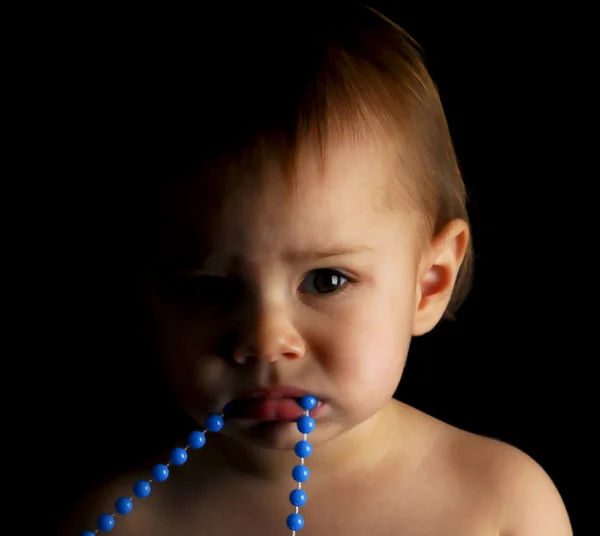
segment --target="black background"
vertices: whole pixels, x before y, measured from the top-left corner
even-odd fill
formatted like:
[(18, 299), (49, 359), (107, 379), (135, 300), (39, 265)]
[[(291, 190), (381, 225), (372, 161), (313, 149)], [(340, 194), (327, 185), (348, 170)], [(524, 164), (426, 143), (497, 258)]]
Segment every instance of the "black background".
[[(570, 241), (574, 231), (564, 223), (577, 208), (566, 200), (561, 139), (556, 137), (556, 113), (549, 114), (554, 74), (539, 36), (526, 21), (515, 17), (477, 16), (458, 7), (445, 13), (409, 14), (396, 1), (371, 3), (408, 30), (424, 48), (427, 62), (440, 90), (468, 190), (476, 256), (474, 288), (454, 323), (444, 322), (433, 333), (415, 340), (397, 397), (453, 425), (511, 443), (529, 454), (545, 468), (561, 492), (577, 532), (580, 512), (573, 457), (584, 442), (574, 380), (583, 375), (582, 357), (594, 354), (579, 335), (586, 316), (577, 300), (582, 282), (573, 266), (576, 246)], [(113, 241), (116, 223), (111, 219), (111, 183), (99, 180), (111, 161), (111, 139), (105, 135), (107, 119), (94, 110), (111, 65), (99, 66), (96, 89), (76, 77), (82, 55), (40, 55), (42, 65), (53, 59), (47, 100), (38, 103), (52, 111), (44, 121), (44, 154), (51, 154), (52, 168), (46, 177), (36, 177), (36, 208), (31, 219), (40, 243), (34, 255), (45, 266), (43, 307), (28, 304), (31, 314), (29, 338), (45, 355), (51, 348), (52, 363), (40, 368), (51, 386), (44, 391), (42, 416), (35, 419), (47, 440), (38, 456), (60, 470), (60, 478), (45, 481), (53, 519), (62, 516), (84, 489), (105, 475), (153, 452), (166, 436), (175, 436), (186, 421), (173, 418), (170, 405), (138, 365), (147, 357), (132, 334), (139, 326), (126, 268), (115, 262), (123, 245)], [(53, 36), (77, 49), (65, 32)], [(112, 128), (119, 130), (118, 117), (111, 116)]]

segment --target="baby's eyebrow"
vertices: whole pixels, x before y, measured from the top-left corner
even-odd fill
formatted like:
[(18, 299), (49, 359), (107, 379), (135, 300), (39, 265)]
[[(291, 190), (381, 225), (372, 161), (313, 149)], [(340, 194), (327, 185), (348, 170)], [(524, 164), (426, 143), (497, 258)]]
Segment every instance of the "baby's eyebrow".
[(286, 260), (291, 261), (310, 259), (322, 259), (331, 257), (356, 255), (357, 254), (376, 251), (374, 247), (362, 246), (353, 247), (347, 246), (335, 246), (324, 249), (303, 248), (301, 249), (287, 250), (283, 255)]
[[(293, 263), (296, 262), (303, 262), (341, 256), (348, 256), (377, 251), (375, 248), (366, 246), (334, 246), (325, 248), (316, 248), (310, 247), (290, 249), (283, 252), (282, 257), (285, 262)], [(195, 251), (193, 255), (189, 256), (183, 256), (170, 259), (156, 267), (161, 273), (171, 273), (176, 272), (181, 273), (201, 271), (207, 267), (208, 259), (210, 255), (208, 251)], [(246, 265), (247, 261), (241, 256), (236, 255), (227, 262), (228, 266), (233, 267), (237, 267)]]

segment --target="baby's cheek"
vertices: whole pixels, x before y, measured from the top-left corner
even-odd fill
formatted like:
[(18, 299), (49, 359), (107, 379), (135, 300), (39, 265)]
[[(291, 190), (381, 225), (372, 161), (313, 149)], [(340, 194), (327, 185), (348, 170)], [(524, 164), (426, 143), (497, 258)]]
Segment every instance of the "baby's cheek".
[(173, 391), (186, 410), (196, 418), (197, 415), (212, 411), (217, 411), (224, 402), (222, 398), (230, 384), (230, 373), (224, 361), (215, 356), (197, 355), (186, 354), (177, 358), (163, 358), (165, 371)]
[(156, 334), (158, 347), (165, 371), (178, 388), (185, 386), (186, 391), (197, 391), (207, 385), (213, 384), (215, 379), (222, 376), (225, 364), (223, 359), (217, 358), (213, 350), (217, 343), (216, 335), (217, 330), (213, 329), (207, 330), (203, 324), (191, 320), (183, 321), (176, 317), (163, 317), (161, 322), (157, 324)]
[(390, 316), (381, 317), (360, 315), (353, 318), (347, 318), (337, 324), (334, 330), (330, 325), (328, 331), (323, 329), (317, 357), (328, 376), (343, 390), (352, 389), (369, 391), (375, 389), (385, 389), (388, 382), (393, 392), (401, 376), (410, 342), (410, 331), (400, 329)]
[(173, 313), (171, 314), (163, 314), (156, 317), (156, 335), (163, 354), (168, 355), (173, 359), (183, 363), (195, 360), (201, 355), (214, 352), (218, 348), (223, 337), (223, 329), (217, 329), (225, 323), (215, 325), (214, 320), (198, 315)]

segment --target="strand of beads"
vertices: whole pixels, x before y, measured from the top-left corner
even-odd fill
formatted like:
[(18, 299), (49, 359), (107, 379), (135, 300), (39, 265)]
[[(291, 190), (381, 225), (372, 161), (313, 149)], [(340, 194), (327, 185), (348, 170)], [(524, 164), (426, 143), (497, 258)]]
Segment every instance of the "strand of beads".
[(219, 432), (222, 428), (224, 423), (223, 418), (226, 413), (225, 409), (221, 414), (212, 414), (208, 416), (204, 430), (191, 432), (188, 437), (188, 445), (183, 448), (179, 447), (175, 447), (171, 452), (169, 462), (165, 464), (158, 464), (153, 467), (152, 472), (152, 478), (136, 482), (133, 487), (133, 496), (129, 497), (122, 497), (117, 500), (115, 504), (115, 512), (111, 514), (103, 514), (98, 518), (97, 527), (94, 531), (84, 531), (81, 536), (96, 536), (99, 532), (109, 532), (114, 528), (117, 515), (127, 515), (132, 511), (134, 497), (141, 498), (145, 498), (149, 496), (151, 491), (151, 486), (154, 481), (159, 482), (163, 482), (169, 477), (170, 467), (173, 465), (178, 466), (182, 465), (187, 461), (189, 449), (197, 450), (204, 446), (207, 432)]
[(295, 512), (289, 515), (287, 519), (287, 526), (292, 532), (292, 536), (304, 526), (304, 518), (299, 512), (299, 508), (306, 503), (307, 497), (302, 487), (302, 483), (307, 481), (311, 472), (305, 464), (305, 459), (311, 455), (312, 451), (312, 445), (307, 439), (308, 434), (314, 430), (315, 424), (314, 420), (309, 416), (309, 411), (315, 407), (317, 403), (317, 398), (310, 396), (303, 396), (298, 401), (299, 405), (305, 410), (305, 414), (297, 421), (297, 428), (303, 435), (303, 439), (298, 442), (295, 446), (294, 452), (300, 459), (300, 463), (293, 468), (292, 473), (293, 479), (298, 483), (298, 487), (291, 492), (289, 498), (290, 502), (295, 508)]

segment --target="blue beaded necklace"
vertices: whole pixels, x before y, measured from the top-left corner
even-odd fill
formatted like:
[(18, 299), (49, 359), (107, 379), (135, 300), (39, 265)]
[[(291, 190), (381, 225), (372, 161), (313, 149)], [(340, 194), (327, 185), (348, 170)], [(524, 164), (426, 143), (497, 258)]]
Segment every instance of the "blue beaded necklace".
[[(171, 451), (169, 463), (163, 464), (158, 464), (153, 467), (150, 479), (137, 481), (133, 487), (133, 497), (120, 497), (115, 503), (115, 512), (110, 514), (102, 514), (97, 521), (97, 528), (92, 531), (84, 531), (81, 536), (95, 536), (100, 532), (110, 532), (115, 526), (118, 515), (126, 515), (132, 512), (134, 498), (146, 498), (150, 495), (152, 482), (164, 482), (169, 476), (171, 466), (181, 466), (187, 461), (189, 449), (196, 450), (204, 446), (207, 432), (218, 432), (223, 428), (224, 419), (232, 408), (228, 403), (220, 414), (212, 414), (208, 416), (204, 430), (191, 432), (188, 437), (188, 444), (184, 447), (176, 447)], [(293, 536), (304, 527), (304, 519), (298, 509), (306, 503), (307, 497), (302, 487), (302, 483), (306, 482), (311, 472), (305, 464), (305, 459), (312, 454), (312, 446), (307, 437), (314, 429), (315, 423), (308, 413), (317, 405), (317, 399), (312, 396), (303, 396), (297, 400), (304, 413), (296, 422), (298, 431), (303, 434), (303, 439), (297, 442), (294, 449), (295, 454), (300, 458), (300, 463), (292, 468), (292, 478), (297, 484), (297, 488), (293, 489), (289, 496), (289, 501), (296, 510), (287, 517), (286, 523)]]

